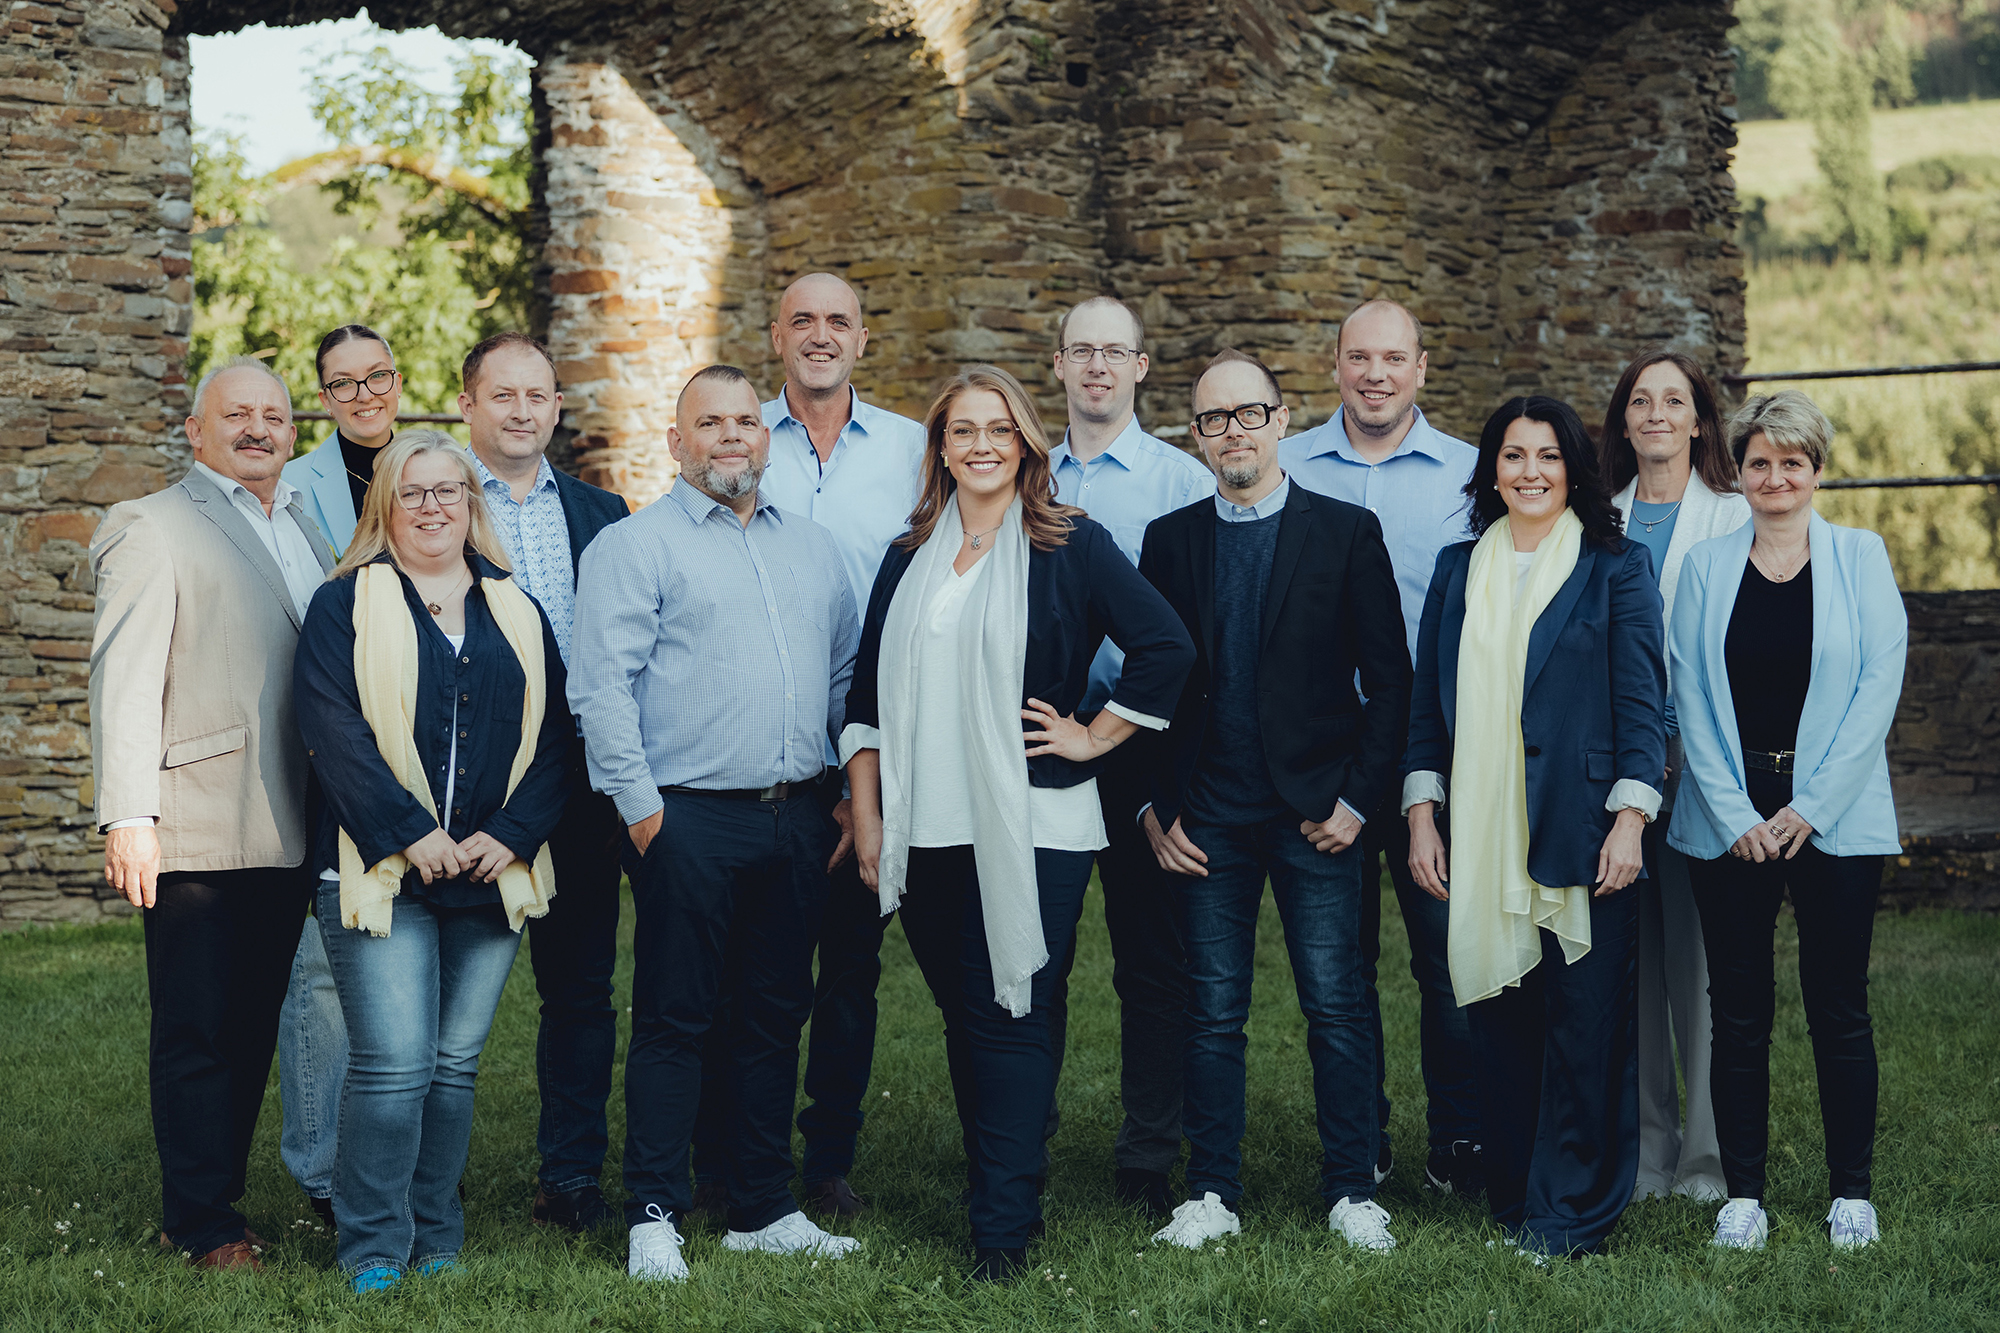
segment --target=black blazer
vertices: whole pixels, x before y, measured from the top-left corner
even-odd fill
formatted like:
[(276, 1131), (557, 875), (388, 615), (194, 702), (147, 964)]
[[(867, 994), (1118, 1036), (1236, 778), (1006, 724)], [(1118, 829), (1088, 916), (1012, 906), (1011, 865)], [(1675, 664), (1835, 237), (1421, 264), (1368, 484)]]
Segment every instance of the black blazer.
[[(1309, 491), (1294, 479), (1284, 508), (1263, 615), (1258, 666), (1258, 714), (1270, 777), (1277, 792), (1303, 816), (1324, 822), (1341, 800), (1373, 819), (1395, 779), (1405, 741), (1411, 672), (1397, 587), (1378, 518), (1365, 509)], [(1166, 759), (1155, 767), (1154, 811), (1163, 829), (1179, 817), (1205, 732), (1215, 637), (1215, 563), (1217, 514), (1212, 498), (1204, 498), (1148, 525), (1139, 570), (1168, 600), (1193, 635), (1197, 655), (1166, 736)]]
[[(1092, 662), (1107, 634), (1126, 656), (1112, 701), (1133, 712), (1168, 719), (1194, 653), (1179, 618), (1133, 568), (1105, 528), (1087, 517), (1076, 517), (1066, 544), (1048, 551), (1030, 549), (1023, 702), (1036, 697), (1067, 717), (1083, 702)], [(891, 544), (871, 591), (846, 711), (846, 724), (880, 726), (877, 686), (882, 633), (891, 601), (916, 551)], [(1104, 758), (1079, 764), (1050, 753), (1028, 759), (1031, 785), (1049, 788), (1073, 787), (1099, 774)], [(1040, 725), (1023, 721), (1024, 732)]]
[(605, 528), (629, 515), (630, 510), (622, 497), (574, 478), (558, 468), (552, 468), (567, 527), (572, 554), (573, 574), (578, 570), (583, 553), (594, 538)]
[[(1575, 569), (1530, 630), (1521, 719), (1526, 758), (1526, 796), (1530, 835), (1527, 871), (1537, 883), (1554, 886), (1595, 884), (1599, 852), (1616, 816), (1604, 808), (1616, 780), (1630, 778), (1659, 790), (1664, 780), (1665, 748), (1662, 602), (1645, 547), (1629, 538), (1617, 553), (1585, 540)], [(1409, 739), (1402, 772), (1433, 771), (1451, 777), (1460, 645), (1464, 626), (1466, 581), (1474, 542), (1468, 540), (1440, 551), (1420, 624)]]

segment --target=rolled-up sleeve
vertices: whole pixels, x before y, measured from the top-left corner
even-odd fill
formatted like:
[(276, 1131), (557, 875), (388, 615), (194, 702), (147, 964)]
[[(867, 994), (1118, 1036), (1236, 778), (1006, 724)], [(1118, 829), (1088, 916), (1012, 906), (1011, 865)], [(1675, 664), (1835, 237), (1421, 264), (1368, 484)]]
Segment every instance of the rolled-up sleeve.
[(664, 808), (644, 747), (641, 714), (633, 683), (652, 657), (659, 630), (662, 601), (656, 568), (632, 549), (628, 529), (616, 524), (599, 535), (586, 551), (579, 569), (567, 696), (584, 736), (588, 775), (592, 788), (611, 797), (626, 825), (637, 824)]

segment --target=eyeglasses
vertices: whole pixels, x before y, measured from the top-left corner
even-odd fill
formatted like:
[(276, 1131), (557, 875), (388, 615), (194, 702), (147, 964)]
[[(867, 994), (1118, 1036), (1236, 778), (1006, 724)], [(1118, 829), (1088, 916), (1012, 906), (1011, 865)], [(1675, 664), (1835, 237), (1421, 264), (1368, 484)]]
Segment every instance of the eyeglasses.
[(972, 448), (982, 436), (991, 441), (997, 449), (1005, 449), (1013, 443), (1018, 433), (1017, 428), (1010, 423), (995, 423), (983, 428), (974, 425), (968, 422), (951, 423), (947, 430), (947, 439), (952, 446), (960, 448)]
[(1096, 356), (1101, 354), (1108, 366), (1117, 367), (1125, 365), (1140, 354), (1137, 350), (1115, 345), (1100, 347), (1083, 344), (1065, 346), (1062, 353), (1069, 362), (1079, 365), (1086, 365)]
[(371, 373), (362, 380), (346, 377), (342, 377), (323, 383), (321, 387), (334, 401), (345, 403), (355, 401), (364, 384), (371, 396), (379, 397), (388, 393), (395, 383), (397, 372), (392, 369), (383, 369)]
[(462, 483), (446, 482), (430, 487), (406, 486), (397, 493), (398, 503), (406, 510), (417, 511), (425, 507), (426, 497), (434, 497), (440, 507), (449, 508), (458, 505), (465, 497), (467, 488)]
[(1233, 418), (1244, 430), (1256, 430), (1266, 425), (1274, 412), (1281, 408), (1282, 404), (1247, 403), (1234, 408), (1199, 413), (1195, 420), (1195, 428), (1202, 436), (1211, 437), (1222, 435), (1227, 431), (1229, 423)]

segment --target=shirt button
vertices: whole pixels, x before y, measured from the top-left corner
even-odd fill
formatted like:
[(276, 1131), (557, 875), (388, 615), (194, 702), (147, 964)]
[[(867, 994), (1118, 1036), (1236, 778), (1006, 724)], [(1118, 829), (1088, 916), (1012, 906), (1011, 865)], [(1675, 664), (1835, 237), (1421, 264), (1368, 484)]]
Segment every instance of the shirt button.
[(460, 699), (461, 702), (469, 702), (469, 694), (461, 694)]
[(465, 738), (468, 736), (468, 732), (464, 730), (460, 730), (458, 734), (460, 738)]
[(461, 657), (461, 664), (469, 664), (469, 656)]
[(466, 770), (462, 767), (457, 770), (457, 775), (462, 776), (466, 774)]

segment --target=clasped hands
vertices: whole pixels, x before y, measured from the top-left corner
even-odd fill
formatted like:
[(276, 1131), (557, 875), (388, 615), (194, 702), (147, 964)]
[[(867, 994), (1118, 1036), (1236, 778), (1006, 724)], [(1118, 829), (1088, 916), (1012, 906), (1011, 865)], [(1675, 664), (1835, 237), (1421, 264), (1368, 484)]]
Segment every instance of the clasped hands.
[(440, 827), (405, 849), (403, 854), (427, 885), (439, 880), (467, 874), (474, 882), (491, 883), (516, 859), (514, 852), (485, 831), (476, 832), (461, 842), (454, 840)]
[(1755, 825), (1738, 839), (1729, 851), (1732, 856), (1759, 863), (1771, 860), (1794, 858), (1807, 843), (1815, 830), (1790, 807), (1786, 806), (1768, 820)]
[[(1643, 867), (1642, 837), (1646, 817), (1636, 808), (1621, 809), (1600, 849), (1593, 897), (1606, 897), (1634, 883)], [(1435, 804), (1429, 800), (1412, 804), (1408, 813), (1410, 832), (1409, 870), (1418, 886), (1439, 901), (1449, 901), (1447, 852), (1435, 821)]]

